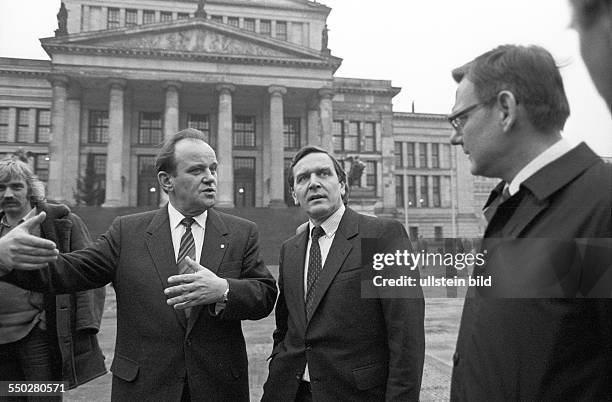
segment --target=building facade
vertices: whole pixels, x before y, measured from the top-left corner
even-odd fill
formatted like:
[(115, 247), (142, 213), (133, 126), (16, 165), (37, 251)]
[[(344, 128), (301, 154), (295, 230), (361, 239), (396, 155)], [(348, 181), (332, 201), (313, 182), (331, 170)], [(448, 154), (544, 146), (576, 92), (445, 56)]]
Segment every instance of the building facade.
[(47, 183), (48, 198), (74, 204), (78, 181), (88, 172), (105, 191), (102, 206), (157, 206), (162, 200), (153, 166), (159, 143), (181, 129), (191, 126), (205, 132), (219, 159), (218, 207), (286, 207), (292, 204), (286, 181), (287, 168), (297, 149), (306, 144), (320, 145), (334, 153), (347, 167), (362, 165), (364, 171), (352, 182), (352, 205), (363, 211), (390, 216), (407, 222), (412, 235), (429, 237), (476, 236), (483, 225), (475, 201), (486, 184), (478, 185), (469, 173), (468, 161), (449, 146), (450, 126), (442, 115), (393, 112), (392, 99), (401, 91), (389, 81), (335, 77), (335, 73), (342, 61), (329, 50), (326, 21), (331, 9), (322, 4), (303, 0), (232, 0), (200, 2), (193, 0), (65, 0), (58, 14), (58, 28), (53, 36), (40, 41), (50, 60), (0, 59), (0, 154), (9, 154), (20, 148), (27, 152), (37, 175)]

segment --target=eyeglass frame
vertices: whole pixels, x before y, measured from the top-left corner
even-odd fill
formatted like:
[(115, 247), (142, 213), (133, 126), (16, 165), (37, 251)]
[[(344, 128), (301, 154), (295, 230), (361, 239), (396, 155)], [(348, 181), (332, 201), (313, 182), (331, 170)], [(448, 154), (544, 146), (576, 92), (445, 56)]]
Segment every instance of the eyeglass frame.
[(465, 122), (460, 124), (458, 121), (460, 118), (465, 116), (469, 113), (479, 108), (488, 104), (493, 100), (497, 98), (497, 94), (487, 100), (480, 102), (476, 103), (461, 110), (457, 112), (447, 115), (447, 118), (450, 124), (457, 132), (461, 131)]

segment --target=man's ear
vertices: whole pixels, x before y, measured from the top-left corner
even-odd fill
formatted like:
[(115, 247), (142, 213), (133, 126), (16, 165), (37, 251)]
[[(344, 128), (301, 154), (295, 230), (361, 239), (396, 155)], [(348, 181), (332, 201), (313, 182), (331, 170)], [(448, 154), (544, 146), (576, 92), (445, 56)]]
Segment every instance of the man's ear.
[(161, 188), (167, 193), (172, 192), (174, 183), (173, 176), (168, 173), (164, 171), (160, 171), (157, 176)]
[(295, 193), (294, 189), (291, 189), (291, 195), (294, 201), (294, 203), (297, 207), (298, 206), (300, 205)]
[(513, 93), (509, 91), (505, 90), (499, 93), (497, 97), (497, 102), (500, 109), (501, 118), (500, 121), (502, 128), (503, 132), (508, 133), (515, 123), (517, 119), (517, 112), (518, 112), (516, 99)]
[(341, 181), (343, 182), (340, 182), (340, 193), (342, 197), (344, 197), (346, 193), (347, 189), (347, 183), (345, 181)]

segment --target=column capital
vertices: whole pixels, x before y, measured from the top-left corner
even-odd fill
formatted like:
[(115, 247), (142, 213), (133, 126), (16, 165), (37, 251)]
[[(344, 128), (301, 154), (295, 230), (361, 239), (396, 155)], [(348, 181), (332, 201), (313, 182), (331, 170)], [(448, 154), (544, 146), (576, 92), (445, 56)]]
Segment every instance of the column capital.
[(60, 86), (66, 88), (67, 88), (68, 85), (70, 80), (68, 76), (60, 74), (53, 74), (48, 77), (48, 79), (52, 86)]
[(221, 93), (230, 93), (235, 91), (235, 86), (231, 84), (227, 83), (221, 83), (216, 86), (216, 91), (220, 92)]
[(108, 81), (109, 86), (111, 89), (115, 88), (124, 90), (127, 85), (127, 80), (119, 78), (109, 78)]
[(171, 88), (173, 88), (176, 90), (177, 90), (181, 89), (182, 85), (181, 82), (177, 81), (165, 81), (162, 83), (162, 87), (167, 90)]
[(334, 93), (333, 89), (329, 88), (320, 88), (318, 92), (320, 98), (323, 99), (332, 99), (334, 95)]
[(286, 87), (273, 85), (268, 87), (268, 92), (273, 96), (281, 96), (286, 94), (287, 93), (287, 89), (285, 88)]

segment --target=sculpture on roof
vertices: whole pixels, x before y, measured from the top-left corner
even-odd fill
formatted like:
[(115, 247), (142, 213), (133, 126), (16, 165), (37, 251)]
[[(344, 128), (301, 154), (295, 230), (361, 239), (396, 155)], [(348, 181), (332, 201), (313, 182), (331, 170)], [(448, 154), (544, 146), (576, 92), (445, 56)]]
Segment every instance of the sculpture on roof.
[(63, 1), (61, 4), (59, 11), (57, 15), (58, 29), (55, 30), (55, 35), (56, 37), (68, 34), (67, 25), (68, 11)]
[(326, 24), (322, 31), (322, 50), (324, 51), (328, 50), (328, 32), (329, 30), (327, 24)]
[(199, 0), (197, 9), (194, 15), (197, 18), (206, 18), (207, 15), (204, 9), (204, 8), (206, 1), (204, 0)]

